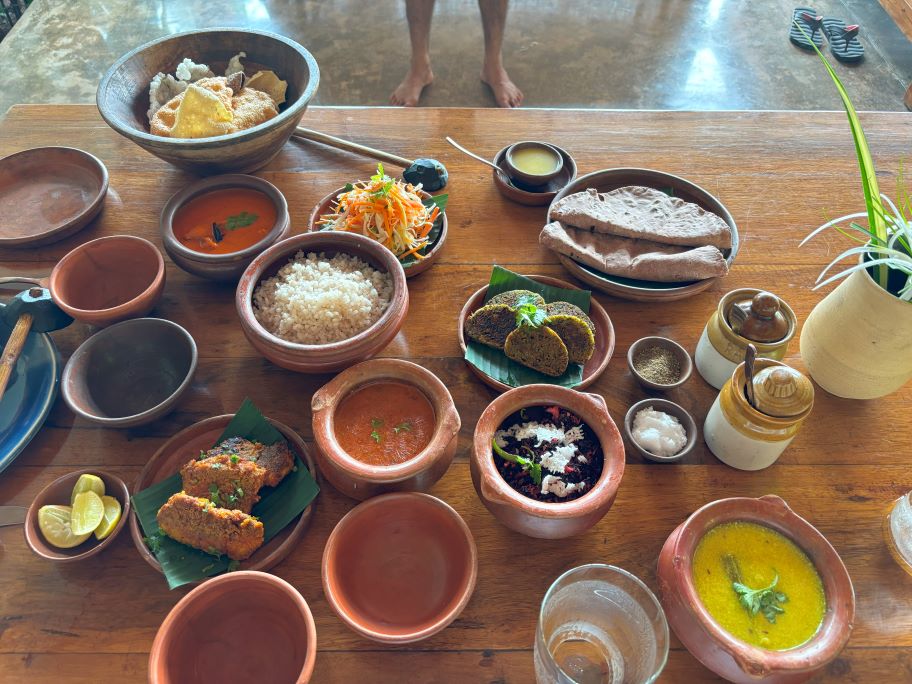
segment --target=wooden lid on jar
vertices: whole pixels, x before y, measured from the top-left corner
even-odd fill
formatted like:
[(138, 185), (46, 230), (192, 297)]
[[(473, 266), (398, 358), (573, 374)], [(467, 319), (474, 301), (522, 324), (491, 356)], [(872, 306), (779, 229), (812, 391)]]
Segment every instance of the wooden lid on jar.
[(798, 416), (807, 412), (812, 407), (814, 400), (814, 390), (811, 381), (800, 372), (786, 365), (777, 365), (764, 368), (755, 374), (753, 381), (756, 408), (766, 415), (785, 418)]

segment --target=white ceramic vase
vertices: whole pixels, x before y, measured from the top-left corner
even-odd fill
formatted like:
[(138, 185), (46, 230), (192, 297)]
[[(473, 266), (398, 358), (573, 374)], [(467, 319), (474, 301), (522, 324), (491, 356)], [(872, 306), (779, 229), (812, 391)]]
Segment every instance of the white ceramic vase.
[(912, 376), (912, 302), (900, 300), (876, 283), (865, 268), (853, 273), (815, 307), (807, 319), (800, 336), (800, 353), (811, 376), (824, 390), (839, 397), (855, 399), (872, 399), (887, 395), (901, 388)]

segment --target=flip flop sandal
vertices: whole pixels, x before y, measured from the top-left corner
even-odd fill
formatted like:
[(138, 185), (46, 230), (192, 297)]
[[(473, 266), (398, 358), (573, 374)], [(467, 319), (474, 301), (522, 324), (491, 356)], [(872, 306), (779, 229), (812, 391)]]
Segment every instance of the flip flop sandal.
[[(820, 30), (824, 20), (816, 11), (808, 7), (796, 7), (793, 12), (793, 20), (790, 27), (789, 38), (792, 43), (801, 48), (809, 51), (813, 51), (815, 45), (820, 50), (823, 46), (823, 37)], [(797, 22), (813, 42), (813, 46), (794, 23)]]
[(858, 62), (864, 57), (864, 49), (857, 36), (859, 31), (859, 25), (846, 25), (841, 19), (825, 18), (822, 23), (829, 42), (832, 54), (839, 60), (843, 62)]

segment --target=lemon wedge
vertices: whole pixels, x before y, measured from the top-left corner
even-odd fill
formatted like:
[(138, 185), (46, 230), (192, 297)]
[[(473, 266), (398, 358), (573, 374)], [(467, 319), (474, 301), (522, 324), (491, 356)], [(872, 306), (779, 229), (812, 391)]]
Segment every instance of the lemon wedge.
[(104, 512), (102, 521), (94, 531), (95, 537), (99, 540), (103, 540), (111, 534), (117, 525), (121, 518), (121, 506), (119, 502), (116, 498), (109, 496), (101, 496), (104, 507)]
[(75, 501), (76, 496), (81, 493), (91, 491), (95, 493), (100, 497), (105, 496), (105, 486), (100, 477), (92, 474), (85, 473), (79, 477), (73, 489), (71, 496), (71, 507)]
[(58, 548), (72, 548), (82, 543), (91, 535), (91, 531), (83, 534), (76, 534), (72, 531), (71, 522), (71, 507), (59, 505), (45, 505), (38, 510), (38, 518), (39, 528), (48, 543)]
[(99, 525), (103, 521), (105, 509), (104, 504), (100, 496), (93, 491), (88, 491), (77, 494), (74, 500), (71, 513), (71, 526), (73, 534), (80, 535), (92, 533)]

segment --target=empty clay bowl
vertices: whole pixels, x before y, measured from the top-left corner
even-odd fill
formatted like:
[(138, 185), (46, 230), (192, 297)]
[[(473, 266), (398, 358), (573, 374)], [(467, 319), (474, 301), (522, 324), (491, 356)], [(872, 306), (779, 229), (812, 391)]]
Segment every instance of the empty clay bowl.
[[(609, 414), (604, 399), (599, 395), (582, 393), (555, 385), (537, 384), (513, 389), (496, 398), (483, 412), (476, 426), (470, 468), (473, 484), (482, 502), (499, 521), (512, 530), (535, 538), (556, 539), (580, 534), (595, 525), (607, 513), (614, 501), (625, 468), (625, 451), (619, 431)], [(510, 415), (525, 407), (554, 405), (564, 408), (576, 415), (596, 433), (603, 451), (604, 463), (601, 475), (590, 491), (574, 500), (559, 503), (541, 502), (525, 496), (512, 488), (501, 476), (494, 461), (492, 442), (495, 433)]]
[(77, 232), (90, 223), (101, 210), (108, 188), (108, 172), (103, 163), (96, 157), (82, 150), (66, 147), (41, 147), (22, 151), (0, 159), (0, 206), (14, 208), (15, 211), (4, 211), (0, 219), (0, 247), (34, 247), (59, 241)]
[(160, 252), (149, 240), (129, 235), (114, 235), (100, 238), (84, 243), (64, 256), (51, 271), (48, 288), (55, 303), (74, 319), (96, 326), (106, 326), (118, 322), (147, 315), (161, 298), (165, 284), (165, 264)]
[[(849, 640), (855, 615), (855, 600), (852, 582), (839, 555), (822, 534), (807, 521), (798, 515), (778, 496), (768, 495), (758, 498), (731, 498), (714, 501), (697, 510), (668, 537), (659, 555), (657, 572), (660, 598), (669, 624), (684, 646), (709, 669), (729, 681), (741, 684), (788, 684), (805, 681), (834, 661)], [(747, 521), (766, 526), (786, 536), (807, 554), (823, 582), (826, 604), (823, 621), (816, 634), (801, 646), (780, 651), (762, 649), (735, 638), (720, 626), (704, 607), (697, 593), (693, 579), (693, 555), (704, 534), (716, 525), (733, 521)]]
[[(428, 489), (447, 471), (455, 453), (461, 422), (450, 392), (437, 376), (417, 364), (397, 359), (372, 359), (345, 370), (312, 396), (312, 422), (317, 458), (321, 473), (342, 493), (359, 500), (390, 491), (423, 491)], [(393, 381), (413, 386), (421, 391), (433, 407), (436, 424), (431, 440), (425, 449), (412, 458), (400, 464), (385, 466), (368, 464), (355, 458), (343, 449), (336, 438), (335, 425), (335, 412), (340, 403), (354, 391), (366, 385), (382, 381)]]
[[(308, 373), (326, 373), (340, 370), (374, 355), (386, 346), (398, 333), (407, 315), (409, 298), (404, 271), (397, 258), (385, 247), (372, 239), (352, 233), (328, 231), (295, 235), (274, 245), (253, 260), (242, 275), (238, 284), (235, 301), (242, 329), (248, 340), (256, 350), (273, 363), (291, 370)], [(300, 251), (305, 253), (323, 253), (328, 259), (340, 252), (362, 259), (376, 269), (391, 274), (393, 291), (389, 306), (375, 323), (353, 337), (336, 342), (324, 344), (301, 344), (287, 341), (267, 331), (254, 316), (253, 295), (260, 282), (275, 275), (281, 267), (287, 264)]]
[[(644, 388), (663, 391), (672, 389), (680, 386), (690, 377), (693, 367), (693, 363), (689, 353), (678, 343), (668, 338), (656, 336), (648, 336), (637, 340), (628, 348), (627, 361), (628, 367), (631, 373)], [(656, 347), (667, 350), (674, 356), (680, 367), (680, 373), (677, 380), (669, 383), (661, 383), (650, 380), (638, 371), (635, 365), (636, 356), (641, 351), (652, 347)]]
[[(145, 150), (174, 165), (201, 174), (253, 171), (267, 164), (284, 147), (318, 88), (319, 70), (312, 55), (294, 40), (268, 32), (237, 28), (213, 28), (172, 34), (140, 46), (117, 60), (102, 77), (97, 90), (96, 101), (99, 112), (109, 126)], [(204, 138), (170, 138), (150, 134), (148, 115), (150, 81), (158, 72), (171, 74), (184, 57), (209, 65), (216, 74), (223, 74), (230, 58), (242, 51), (248, 56), (242, 61), (248, 76), (261, 69), (271, 70), (288, 83), (285, 103), (279, 106), (279, 115), (249, 129), (226, 135)]]
[[(632, 405), (625, 416), (623, 427), (626, 440), (640, 455), (649, 460), (657, 462), (673, 462), (681, 460), (693, 450), (697, 440), (697, 426), (691, 414), (678, 404), (664, 399), (646, 399)], [(636, 416), (639, 411), (649, 407), (675, 417), (685, 430), (687, 437), (687, 442), (678, 453), (671, 456), (663, 456), (652, 453), (640, 445), (633, 437), (633, 424)]]
[(122, 322), (100, 331), (84, 342), (73, 354), (67, 363), (62, 376), (61, 389), (65, 401), (74, 413), (92, 422), (108, 427), (130, 427), (150, 422), (168, 413), (190, 385), (197, 363), (197, 347), (190, 333), (178, 324), (162, 319), (144, 318)]
[(177, 603), (160, 626), (152, 646), (149, 662), (149, 683), (154, 684), (199, 684), (256, 682), (260, 684), (303, 684), (309, 681), (313, 673), (316, 657), (317, 639), (315, 623), (307, 602), (291, 584), (271, 574), (254, 571), (235, 571), (209, 580), (192, 590)]
[[(96, 469), (84, 469), (62, 476), (45, 487), (34, 499), (27, 512), (24, 527), (26, 542), (33, 552), (45, 559), (60, 562), (70, 562), (84, 559), (97, 554), (112, 542), (124, 527), (131, 510), (129, 490), (122, 479), (110, 473)], [(38, 520), (38, 510), (45, 505), (70, 505), (72, 490), (80, 476), (87, 473), (97, 475), (105, 483), (105, 494), (116, 498), (122, 506), (121, 518), (112, 532), (104, 539), (100, 541), (92, 535), (80, 545), (67, 549), (57, 548), (46, 541), (39, 527)]]
[[(287, 236), (290, 229), (288, 209), (285, 197), (272, 183), (257, 177), (241, 174), (226, 174), (205, 179), (182, 189), (171, 197), (162, 210), (159, 225), (165, 250), (174, 263), (191, 274), (217, 281), (237, 280), (254, 257), (273, 244)], [(208, 254), (188, 248), (175, 237), (173, 226), (175, 216), (189, 202), (197, 197), (216, 190), (229, 190), (233, 188), (240, 188), (257, 191), (267, 196), (272, 202), (276, 211), (276, 219), (272, 228), (261, 240), (242, 250), (226, 254)]]
[(332, 608), (352, 630), (369, 639), (390, 644), (415, 643), (442, 630), (460, 614), (473, 592), (477, 574), (477, 551), (471, 532), (459, 514), (443, 501), (427, 494), (412, 492), (400, 492), (381, 495), (358, 505), (342, 518), (329, 536), (323, 555), (322, 574), (324, 592)]

